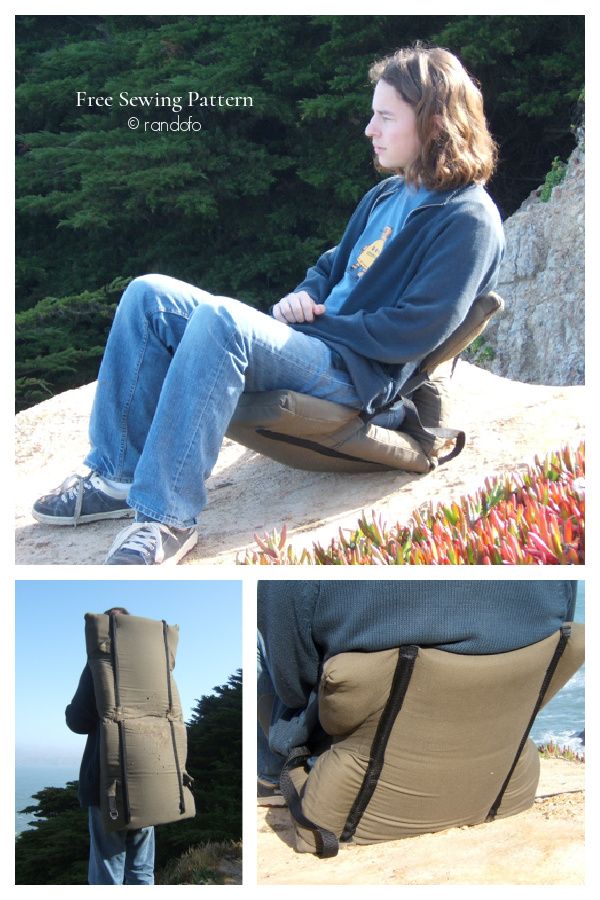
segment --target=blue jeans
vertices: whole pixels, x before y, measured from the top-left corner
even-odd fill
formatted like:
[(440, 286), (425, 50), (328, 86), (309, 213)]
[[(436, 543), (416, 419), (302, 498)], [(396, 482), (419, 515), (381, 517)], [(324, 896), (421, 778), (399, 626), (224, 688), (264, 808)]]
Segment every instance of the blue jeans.
[[(330, 745), (331, 739), (322, 729), (318, 721), (318, 694), (314, 690), (306, 708), (294, 710), (286, 706), (277, 694), (269, 669), (267, 649), (262, 635), (259, 630), (257, 637), (257, 774), (264, 782), (277, 784), (284, 764), (293, 746), (310, 744), (317, 755)], [(285, 722), (286, 743), (281, 742), (278, 726), (278, 722)], [(288, 728), (291, 721), (295, 722), (293, 732)], [(293, 734), (293, 742), (289, 742), (289, 734)]]
[(154, 859), (155, 849), (154, 830), (152, 826), (131, 831), (121, 830), (110, 832), (105, 829), (100, 808), (96, 806), (89, 806), (90, 851), (88, 873), (88, 881), (90, 885), (154, 884)]
[(166, 524), (187, 528), (197, 523), (199, 513), (206, 504), (205, 482), (215, 463), (228, 425), (243, 391), (294, 390), (356, 408), (362, 407), (349, 375), (338, 355), (319, 339), (307, 336), (235, 299), (214, 296), (198, 288), (166, 276), (150, 275), (135, 279), (125, 291), (118, 307), (101, 366), (90, 425), (91, 450), (84, 462), (100, 476), (131, 484), (127, 503), (139, 513)]
[(272, 720), (281, 712), (285, 712), (285, 708), (278, 699), (266, 664), (264, 642), (262, 636), (258, 631), (257, 658), (257, 775), (266, 782), (278, 783), (281, 771), (286, 757), (271, 750), (269, 746), (269, 731)]

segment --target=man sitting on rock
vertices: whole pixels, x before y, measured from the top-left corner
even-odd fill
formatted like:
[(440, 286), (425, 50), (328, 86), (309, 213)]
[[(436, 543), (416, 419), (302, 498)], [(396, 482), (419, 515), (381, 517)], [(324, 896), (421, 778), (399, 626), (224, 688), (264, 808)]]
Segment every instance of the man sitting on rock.
[[(388, 409), (419, 362), (461, 324), (476, 296), (493, 289), (504, 246), (500, 215), (483, 186), (493, 173), (496, 149), (485, 122), (481, 94), (457, 59), (445, 50), (416, 47), (402, 50), (372, 66), (373, 113), (364, 133), (371, 140), (378, 168), (396, 173), (371, 189), (359, 203), (337, 247), (323, 254), (294, 291), (275, 303), (270, 316), (228, 297), (218, 297), (167, 276), (151, 275), (135, 279), (125, 291), (115, 317), (100, 370), (90, 426), (91, 449), (85, 461), (92, 471), (84, 478), (76, 476), (36, 502), (32, 513), (41, 523), (66, 525), (135, 515), (135, 522), (119, 534), (106, 558), (106, 565), (176, 564), (196, 543), (199, 515), (206, 503), (205, 483), (215, 463), (224, 435), (243, 391), (294, 390), (371, 413)], [(397, 429), (403, 419), (403, 407), (374, 421)]]

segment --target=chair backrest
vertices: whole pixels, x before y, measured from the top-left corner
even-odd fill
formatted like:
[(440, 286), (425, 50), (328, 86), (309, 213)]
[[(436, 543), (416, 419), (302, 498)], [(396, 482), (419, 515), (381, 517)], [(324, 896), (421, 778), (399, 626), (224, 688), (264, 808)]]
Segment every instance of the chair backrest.
[[(532, 805), (539, 776), (539, 755), (528, 735), (537, 708), (548, 701), (582, 664), (584, 655), (584, 626), (571, 624), (568, 637), (558, 632), (531, 646), (501, 654), (469, 656), (427, 648), (403, 648), (371, 653), (344, 653), (325, 662), (319, 690), (320, 725), (334, 738), (331, 748), (319, 756), (312, 770), (294, 768), (289, 773), (300, 795), (304, 817), (342, 840), (366, 844), (487, 821), (491, 813), (500, 817), (517, 813)], [(297, 851), (316, 852), (315, 832), (295, 822)]]
[(492, 316), (504, 308), (504, 303), (501, 297), (496, 293), (492, 291), (476, 297), (465, 318), (449, 337), (425, 357), (418, 369), (432, 373), (443, 363), (455, 358), (475, 340), (484, 330)]

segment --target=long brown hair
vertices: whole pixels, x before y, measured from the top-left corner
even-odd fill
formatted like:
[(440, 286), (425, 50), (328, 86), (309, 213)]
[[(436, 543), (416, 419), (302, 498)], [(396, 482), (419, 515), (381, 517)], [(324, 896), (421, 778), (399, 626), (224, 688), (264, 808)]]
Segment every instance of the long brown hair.
[(455, 55), (440, 48), (426, 48), (418, 44), (413, 47), (401, 49), (389, 56), (374, 63), (369, 71), (370, 80), (374, 84), (381, 80), (394, 87), (398, 94), (415, 110), (417, 132), (420, 144), (420, 153), (402, 172), (407, 183), (440, 190), (461, 187), (473, 182), (485, 184), (493, 174), (497, 158), (497, 146), (489, 132), (485, 118), (481, 92)]

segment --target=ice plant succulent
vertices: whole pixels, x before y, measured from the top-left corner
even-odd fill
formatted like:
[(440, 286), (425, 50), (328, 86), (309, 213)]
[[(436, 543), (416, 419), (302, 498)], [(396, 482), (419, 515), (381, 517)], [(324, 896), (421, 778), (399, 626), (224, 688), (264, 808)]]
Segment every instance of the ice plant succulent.
[(315, 541), (311, 550), (304, 549), (299, 553), (288, 543), (285, 525), (280, 534), (275, 530), (261, 538), (255, 535), (257, 549), (247, 549), (242, 564), (283, 565), (311, 564), (330, 565), (475, 565), (551, 565), (584, 563), (585, 465), (584, 443), (574, 450), (568, 447), (535, 461), (523, 471), (485, 479), (484, 484), (474, 495), (461, 497), (459, 502), (431, 504), (414, 512), (406, 525), (397, 524), (390, 525), (373, 511), (370, 518), (363, 513), (355, 529), (339, 529), (339, 536), (325, 546)]

